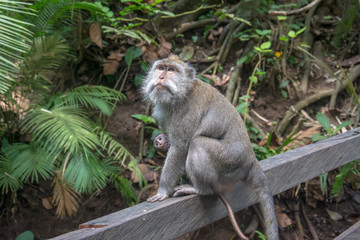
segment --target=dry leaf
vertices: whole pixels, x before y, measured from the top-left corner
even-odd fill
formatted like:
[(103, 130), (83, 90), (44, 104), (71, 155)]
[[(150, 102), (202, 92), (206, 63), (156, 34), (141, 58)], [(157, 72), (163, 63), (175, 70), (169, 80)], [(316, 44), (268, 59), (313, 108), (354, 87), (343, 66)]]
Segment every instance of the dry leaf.
[(103, 71), (104, 75), (113, 75), (116, 73), (117, 69), (118, 68), (120, 63), (119, 62), (123, 59), (124, 55), (125, 54), (120, 54), (116, 52), (114, 52), (110, 54), (104, 64)]
[(172, 43), (167, 41), (166, 40), (163, 36), (160, 36), (158, 40), (159, 40), (160, 45), (158, 50), (157, 53), (161, 58), (166, 58), (171, 53)]
[(341, 220), (343, 217), (337, 212), (330, 210), (326, 208), (327, 213), (328, 213), (331, 220), (336, 221)]
[(143, 53), (142, 55), (142, 59), (147, 62), (150, 63), (151, 63), (158, 59), (159, 57), (156, 51), (157, 49), (157, 47), (153, 44), (145, 46), (143, 46), (141, 48)]
[(42, 198), (42, 205), (45, 209), (49, 210), (53, 208), (53, 205), (52, 205), (50, 200), (49, 197), (44, 197), (46, 198)]
[(62, 219), (65, 218), (66, 214), (70, 216), (75, 215), (79, 207), (79, 203), (80, 195), (77, 193), (70, 187), (58, 177), (55, 177), (54, 180), (55, 187), (54, 188), (54, 192), (53, 199), (52, 203), (56, 206), (57, 206), (56, 215)]
[(125, 89), (125, 93), (127, 97), (127, 99), (133, 102), (134, 102), (139, 99), (141, 98), (141, 93), (135, 89), (134, 88), (130, 88), (126, 90)]
[(117, 69), (118, 68), (120, 63), (118, 61), (114, 60), (109, 60), (109, 59), (105, 61), (103, 69), (103, 73), (105, 76), (108, 75), (114, 75), (116, 73)]
[(307, 129), (303, 131), (302, 130), (298, 132), (298, 133), (295, 140), (283, 148), (286, 149), (291, 149), (289, 148), (304, 146), (312, 142), (312, 135), (313, 135), (320, 132), (321, 127), (322, 128), (320, 124), (315, 124), (314, 126)]
[(195, 51), (193, 47), (190, 45), (186, 45), (188, 46), (184, 46), (180, 54), (179, 55), (179, 59), (185, 62), (190, 60), (193, 56)]
[(89, 30), (89, 34), (90, 38), (98, 47), (102, 49), (103, 47), (102, 39), (102, 35), (100, 26), (98, 22), (93, 22), (90, 26)]
[[(151, 182), (155, 180), (157, 176), (157, 173), (146, 164), (139, 164), (138, 166), (143, 176), (146, 181)], [(133, 171), (131, 175), (131, 178), (134, 183), (138, 183), (139, 181), (139, 179), (135, 171)]]
[(292, 224), (292, 220), (286, 215), (288, 214), (283, 213), (280, 207), (276, 205), (275, 206), (275, 211), (277, 220), (281, 228), (285, 228), (291, 225)]

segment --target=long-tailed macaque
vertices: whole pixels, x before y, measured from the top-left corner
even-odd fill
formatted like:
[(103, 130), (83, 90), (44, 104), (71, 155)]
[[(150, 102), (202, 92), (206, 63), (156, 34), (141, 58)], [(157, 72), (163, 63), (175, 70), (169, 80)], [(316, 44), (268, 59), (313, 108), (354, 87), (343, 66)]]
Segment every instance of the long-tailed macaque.
[[(161, 201), (172, 195), (177, 196), (184, 194), (197, 194), (202, 195), (217, 194), (225, 204), (229, 212), (230, 218), (237, 233), (241, 238), (246, 239), (238, 227), (230, 207), (224, 195), (230, 191), (238, 181), (242, 181), (258, 194), (264, 218), (265, 232), (268, 240), (278, 240), (278, 227), (274, 209), (274, 203), (268, 181), (257, 160), (254, 153), (242, 119), (236, 110), (223, 95), (210, 85), (195, 78), (195, 69), (187, 63), (180, 61), (177, 56), (172, 55), (168, 58), (155, 61), (148, 73), (142, 85), (142, 92), (146, 101), (150, 102), (154, 105), (153, 116), (169, 139), (170, 145), (160, 179), (159, 188), (156, 195), (146, 200), (150, 202)], [(192, 185), (186, 184), (175, 187), (180, 176), (186, 174)]]

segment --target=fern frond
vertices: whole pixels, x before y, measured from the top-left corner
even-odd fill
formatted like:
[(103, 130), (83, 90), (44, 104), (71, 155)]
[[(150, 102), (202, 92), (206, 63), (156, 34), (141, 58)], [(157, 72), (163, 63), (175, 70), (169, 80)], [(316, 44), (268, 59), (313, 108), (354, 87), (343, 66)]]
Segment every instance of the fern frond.
[(103, 86), (93, 86), (85, 85), (73, 89), (61, 95), (54, 98), (54, 105), (82, 105), (87, 108), (91, 108), (96, 109), (102, 111), (106, 115), (110, 116), (115, 108), (116, 106), (116, 101), (120, 101), (126, 98), (125, 95), (120, 92), (110, 88)]
[(22, 185), (19, 179), (13, 174), (14, 170), (14, 168), (12, 160), (5, 155), (7, 154), (2, 154), (0, 151), (0, 184), (1, 192), (2, 194), (6, 194), (10, 192), (14, 192), (18, 190)]
[(88, 119), (82, 110), (71, 107), (61, 107), (48, 110), (41, 108), (33, 109), (26, 114), (24, 125), (24, 130), (32, 133), (34, 141), (41, 144), (43, 148), (48, 150), (50, 154), (59, 153), (69, 153), (67, 152), (75, 153), (87, 151), (96, 150), (100, 143), (97, 135), (93, 133), (92, 124)]
[(70, 216), (74, 216), (79, 208), (79, 205), (80, 195), (77, 193), (69, 186), (65, 182), (61, 180), (57, 174), (54, 179), (53, 202), (54, 205), (57, 206), (56, 215), (62, 219), (66, 217), (66, 213)]
[(32, 182), (39, 182), (40, 175), (44, 179), (49, 179), (53, 175), (55, 168), (52, 162), (52, 160), (46, 152), (38, 146), (28, 144), (18, 143), (7, 147), (3, 150), (6, 154), (13, 162), (14, 172), (13, 170), (13, 175), (20, 179), (24, 183), (28, 178)]

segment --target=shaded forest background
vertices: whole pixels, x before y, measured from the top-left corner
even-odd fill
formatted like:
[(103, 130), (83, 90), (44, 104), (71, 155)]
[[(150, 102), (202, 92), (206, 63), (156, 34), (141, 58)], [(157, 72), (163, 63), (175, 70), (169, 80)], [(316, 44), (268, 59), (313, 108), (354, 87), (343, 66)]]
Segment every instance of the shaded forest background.
[[(152, 147), (152, 138), (160, 131), (151, 115), (151, 107), (142, 102), (139, 87), (151, 63), (172, 53), (177, 54), (181, 60), (189, 62), (196, 68), (198, 78), (216, 87), (233, 104), (244, 119), (256, 156), (260, 160), (358, 127), (360, 112), (359, 86), (360, 66), (360, 6), (357, 0), (272, 1), (262, 0), (221, 1), (217, 0), (199, 1), (182, 0), (178, 1), (154, 0), (102, 1), (45, 0), (36, 2), (18, 1), (3, 1), (0, 5), (0, 183), (0, 239), (14, 239), (18, 236), (27, 239), (44, 239), (74, 230), (81, 223), (141, 202), (156, 192), (164, 156)], [(282, 239), (332, 239), (359, 220), (360, 205), (358, 160), (275, 196), (276, 210)], [(236, 237), (228, 218), (182, 237), (179, 239), (232, 239)], [(262, 230), (255, 206), (236, 214), (247, 234), (255, 239), (260, 239)]]

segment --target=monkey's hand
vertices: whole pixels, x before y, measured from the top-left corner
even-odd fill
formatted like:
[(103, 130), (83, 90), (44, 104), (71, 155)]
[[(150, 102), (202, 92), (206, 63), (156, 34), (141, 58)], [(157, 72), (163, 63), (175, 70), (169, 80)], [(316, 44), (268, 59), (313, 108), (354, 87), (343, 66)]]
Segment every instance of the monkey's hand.
[(158, 191), (158, 193), (154, 196), (147, 199), (147, 202), (151, 202), (162, 201), (169, 197), (169, 195), (164, 192), (160, 191)]

